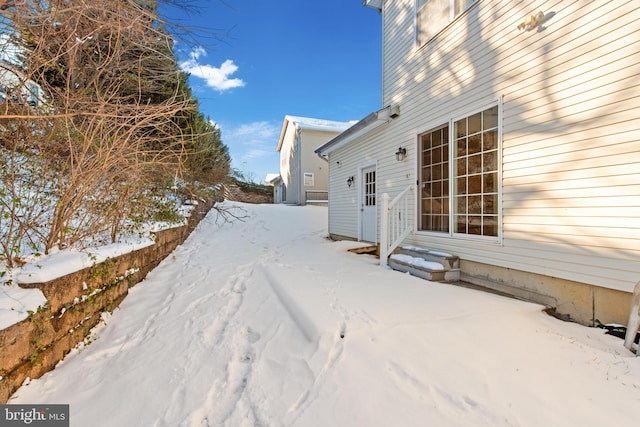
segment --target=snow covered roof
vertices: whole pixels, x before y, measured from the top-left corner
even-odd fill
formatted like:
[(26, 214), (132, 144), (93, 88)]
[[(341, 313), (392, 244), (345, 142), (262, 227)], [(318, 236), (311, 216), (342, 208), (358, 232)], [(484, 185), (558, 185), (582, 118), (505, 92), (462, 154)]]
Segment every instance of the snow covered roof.
[(379, 11), (379, 13), (382, 9), (382, 5), (383, 1), (381, 0), (364, 0), (363, 2), (363, 6), (375, 9)]
[(291, 124), (293, 126), (298, 129), (340, 133), (344, 131), (356, 123), (356, 121), (343, 122), (297, 116), (286, 115), (285, 116), (278, 143), (277, 150), (279, 152), (282, 146), (287, 127)]
[(341, 132), (353, 125), (356, 121), (343, 122), (320, 119), (286, 115), (285, 118), (285, 123), (287, 120), (300, 129), (327, 131)]
[(276, 173), (268, 173), (265, 178), (265, 183), (269, 185), (275, 185), (275, 182), (281, 178), (280, 174)]

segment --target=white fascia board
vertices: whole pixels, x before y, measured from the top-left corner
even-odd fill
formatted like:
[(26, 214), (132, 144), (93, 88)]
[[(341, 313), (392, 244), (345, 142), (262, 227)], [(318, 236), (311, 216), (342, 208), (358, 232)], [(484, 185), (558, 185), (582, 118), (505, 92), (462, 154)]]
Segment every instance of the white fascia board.
[(356, 122), (342, 122), (320, 119), (311, 118), (287, 115), (285, 115), (284, 121), (281, 130), (276, 152), (280, 152), (284, 139), (285, 134), (288, 126), (291, 125), (296, 129), (317, 131), (339, 133), (344, 131), (354, 124)]
[(289, 123), (289, 116), (285, 116), (284, 120), (279, 137), (279, 138), (276, 151), (280, 152), (284, 141), (284, 137), (286, 132), (287, 127)]
[(379, 12), (382, 11), (383, 1), (384, 0), (363, 0), (363, 6), (374, 9), (378, 10)]
[(391, 120), (390, 112), (391, 108), (390, 107), (386, 107), (378, 111), (372, 113), (365, 117), (349, 128), (315, 150), (316, 153), (322, 156), (326, 156), (332, 152), (369, 133), (375, 129), (387, 123)]
[(355, 123), (353, 122), (341, 122), (329, 120), (294, 116), (286, 116), (288, 120), (294, 124), (296, 128), (304, 130), (311, 130), (333, 132), (342, 132)]

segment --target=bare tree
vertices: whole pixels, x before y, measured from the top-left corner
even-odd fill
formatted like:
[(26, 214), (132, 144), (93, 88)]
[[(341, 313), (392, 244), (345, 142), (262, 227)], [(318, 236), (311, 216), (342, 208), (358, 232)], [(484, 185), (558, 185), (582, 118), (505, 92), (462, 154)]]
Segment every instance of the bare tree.
[[(157, 1), (144, 0), (13, 0), (0, 3), (0, 23), (19, 50), (14, 66), (11, 92), (20, 96), (6, 98), (0, 109), (0, 141), (10, 162), (26, 158), (41, 170), (30, 174), (31, 188), (48, 190), (37, 193), (45, 196), (52, 207), (46, 219), (46, 226), (19, 215), (24, 209), (7, 206), (8, 217), (15, 221), (23, 221), (22, 228), (34, 228), (41, 237), (45, 253), (55, 246), (65, 247), (105, 231), (114, 241), (127, 216), (139, 215), (141, 197), (162, 187), (167, 180), (182, 174), (187, 164), (205, 168), (200, 162), (218, 156), (221, 160), (218, 166), (228, 170), (228, 152), (214, 153), (201, 139), (216, 133), (210, 129), (184, 128), (179, 117), (197, 114), (198, 105), (184, 88), (184, 77), (178, 69), (173, 52), (173, 41), (156, 14)], [(25, 98), (36, 99), (35, 106), (24, 102)], [(6, 196), (10, 183), (0, 188)]]

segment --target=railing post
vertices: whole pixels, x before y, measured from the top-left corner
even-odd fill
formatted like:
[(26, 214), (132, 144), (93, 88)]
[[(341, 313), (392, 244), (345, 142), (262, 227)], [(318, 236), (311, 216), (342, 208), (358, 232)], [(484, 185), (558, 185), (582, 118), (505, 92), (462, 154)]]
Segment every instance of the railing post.
[(389, 202), (389, 196), (386, 192), (382, 196), (381, 216), (380, 221), (381, 221), (380, 230), (380, 266), (385, 267), (387, 266), (388, 250), (389, 243), (388, 230), (389, 214), (388, 210)]

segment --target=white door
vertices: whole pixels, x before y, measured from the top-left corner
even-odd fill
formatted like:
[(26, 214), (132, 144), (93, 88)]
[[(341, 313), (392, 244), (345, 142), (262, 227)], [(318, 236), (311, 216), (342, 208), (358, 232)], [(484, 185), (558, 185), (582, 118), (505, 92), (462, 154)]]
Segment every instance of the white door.
[(361, 208), (361, 240), (374, 243), (377, 243), (377, 208), (376, 185), (376, 166), (362, 169), (362, 177), (360, 182), (362, 183)]

